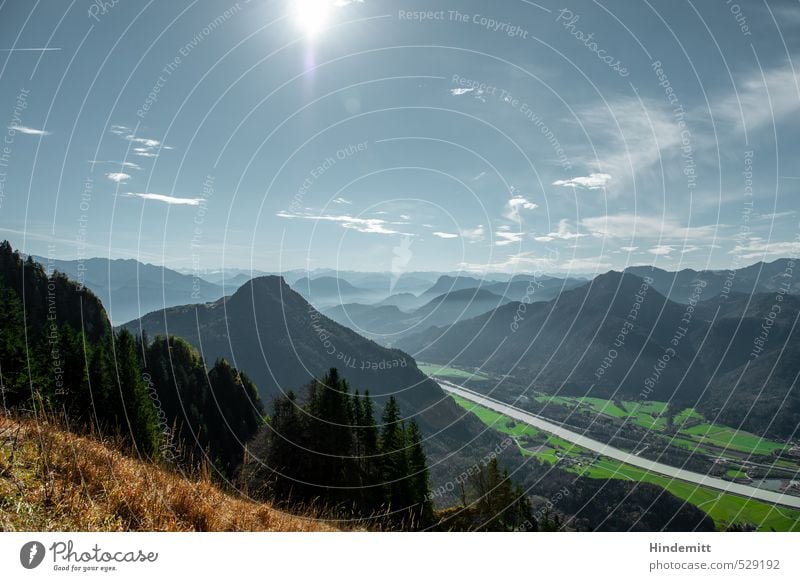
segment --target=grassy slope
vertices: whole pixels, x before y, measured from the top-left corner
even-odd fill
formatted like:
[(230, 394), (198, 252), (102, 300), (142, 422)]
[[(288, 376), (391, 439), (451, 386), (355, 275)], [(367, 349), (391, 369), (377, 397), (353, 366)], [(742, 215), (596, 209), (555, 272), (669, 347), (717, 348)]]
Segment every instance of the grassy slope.
[(25, 420), (18, 420), (0, 416), (0, 531), (284, 531), (318, 531), (331, 529), (320, 522), (283, 513), (267, 505), (236, 497), (221, 490), (206, 478), (190, 479), (152, 464), (126, 455), (110, 442), (74, 435), (56, 427)]
[[(759, 530), (800, 531), (800, 511), (779, 507), (733, 495), (722, 493), (658, 475), (606, 458), (601, 458), (592, 465), (576, 466), (569, 467), (570, 471), (592, 478), (605, 479), (614, 478), (648, 482), (659, 485), (678, 497), (699, 507), (712, 517), (721, 529), (734, 522), (755, 524)], [(524, 434), (534, 435), (538, 432), (534, 428), (518, 423), (511, 429), (507, 425), (509, 418), (455, 395), (451, 395), (457, 403), (478, 416), (485, 423), (500, 431), (518, 437)], [(562, 454), (576, 457), (585, 451), (562, 439), (551, 436), (547, 438), (548, 448), (535, 453), (526, 452), (545, 462), (552, 463), (558, 461), (557, 450)]]

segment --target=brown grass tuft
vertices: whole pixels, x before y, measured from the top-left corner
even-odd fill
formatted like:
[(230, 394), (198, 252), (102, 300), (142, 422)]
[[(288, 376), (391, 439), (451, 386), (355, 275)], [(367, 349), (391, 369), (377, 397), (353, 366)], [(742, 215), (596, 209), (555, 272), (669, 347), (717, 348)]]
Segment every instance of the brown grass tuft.
[(203, 474), (190, 478), (124, 454), (122, 446), (110, 440), (103, 441), (73, 434), (49, 422), (4, 417), (0, 414), (0, 531), (327, 531), (335, 529), (318, 520), (285, 513), (264, 504), (237, 497), (220, 489)]

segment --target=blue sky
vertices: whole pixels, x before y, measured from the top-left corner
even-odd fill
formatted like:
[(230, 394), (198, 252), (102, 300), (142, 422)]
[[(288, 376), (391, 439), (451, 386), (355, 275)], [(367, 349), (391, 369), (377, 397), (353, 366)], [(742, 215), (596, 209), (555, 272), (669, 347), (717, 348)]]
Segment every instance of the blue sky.
[(0, 3), (0, 111), (4, 143), (0, 145), (0, 236), (27, 252), (67, 259), (95, 256), (128, 257), (184, 268), (252, 267), (263, 270), (324, 267), (385, 271), (402, 255), (406, 270), (596, 272), (648, 262), (664, 268), (730, 268), (798, 253), (800, 181), (798, 130), (800, 123), (800, 5), (797, 1), (743, 2), (630, 1), (561, 3), (448, 1), (430, 2), (331, 0), (210, 2), (42, 1)]

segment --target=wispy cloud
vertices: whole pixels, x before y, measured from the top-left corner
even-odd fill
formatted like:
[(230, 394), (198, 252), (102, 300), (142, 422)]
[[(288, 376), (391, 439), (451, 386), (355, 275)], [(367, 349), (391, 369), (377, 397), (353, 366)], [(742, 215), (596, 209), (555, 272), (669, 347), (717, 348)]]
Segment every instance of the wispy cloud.
[(604, 188), (612, 178), (611, 174), (603, 173), (592, 173), (588, 176), (576, 177), (565, 180), (558, 180), (553, 182), (552, 185), (567, 187), (578, 187), (592, 190)]
[(661, 256), (667, 255), (671, 254), (674, 250), (673, 246), (667, 245), (658, 245), (648, 249), (647, 252), (654, 255)]
[[(615, 185), (615, 191), (621, 184), (655, 165), (666, 156), (673, 156), (680, 153), (681, 131), (674, 119), (660, 101), (653, 101), (624, 98), (583, 109), (579, 114), (580, 121), (599, 151), (593, 151), (583, 159), (583, 163), (594, 170), (595, 175), (610, 175), (603, 186)], [(589, 179), (590, 183), (600, 181)]]
[(201, 204), (203, 198), (185, 198), (177, 197), (155, 193), (148, 193), (129, 192), (122, 194), (127, 197), (138, 197), (147, 200), (157, 201), (172, 205), (180, 205), (197, 206)]
[(541, 242), (549, 242), (557, 239), (564, 240), (568, 240), (575, 239), (586, 236), (586, 234), (571, 231), (569, 219), (563, 219), (559, 221), (558, 229), (545, 235), (533, 237), (535, 240)]
[(318, 221), (328, 221), (340, 224), (343, 228), (355, 230), (363, 233), (393, 235), (403, 233), (389, 228), (390, 223), (385, 220), (376, 218), (360, 218), (347, 215), (320, 215), (296, 214), (282, 211), (275, 214), (279, 217), (289, 219), (300, 219)]
[(139, 165), (133, 162), (123, 162), (104, 160), (89, 160), (86, 162), (93, 165), (101, 164), (105, 164), (118, 166), (122, 168), (128, 168), (138, 170), (143, 169)]
[(460, 233), (462, 238), (466, 239), (472, 243), (484, 241), (485, 237), (485, 229), (483, 225), (479, 225), (475, 228), (471, 229), (463, 229)]
[(782, 256), (790, 256), (795, 257), (800, 256), (800, 242), (770, 242), (761, 237), (755, 236), (751, 236), (745, 241), (734, 246), (730, 253), (737, 255), (743, 260), (762, 259), (767, 257)]
[(506, 209), (504, 216), (510, 220), (518, 223), (522, 222), (521, 213), (524, 210), (534, 210), (539, 206), (520, 195), (516, 195), (508, 200)]
[(495, 233), (495, 246), (505, 246), (522, 242), (523, 232), (517, 232), (513, 231), (507, 226), (500, 226)]
[(8, 130), (12, 130), (25, 135), (40, 136), (46, 136), (51, 134), (50, 132), (45, 130), (37, 129), (22, 125), (17, 124), (13, 124), (8, 126)]
[(435, 236), (444, 239), (450, 239), (457, 238), (460, 236), (459, 235), (451, 233), (450, 233), (438, 231), (431, 233)]
[(105, 174), (108, 179), (114, 182), (119, 183), (124, 183), (132, 177), (129, 174), (120, 172), (113, 172)]
[(714, 113), (740, 130), (745, 127), (751, 131), (780, 120), (791, 114), (796, 114), (800, 109), (800, 79), (795, 74), (790, 63), (786, 65), (764, 70), (753, 69), (749, 74), (737, 79), (736, 91), (723, 98), (715, 100), (712, 106)]
[(455, 96), (459, 96), (470, 93), (470, 92), (474, 91), (474, 87), (464, 88), (466, 87), (459, 87), (451, 89), (450, 90), (451, 95)]
[(599, 238), (642, 239), (650, 239), (670, 241), (685, 239), (695, 241), (713, 237), (715, 230), (715, 226), (703, 226), (685, 227), (671, 217), (660, 217), (626, 214), (611, 215), (585, 218), (581, 220), (581, 226), (594, 236)]
[(174, 148), (165, 145), (159, 140), (151, 138), (139, 136), (135, 134), (133, 129), (123, 125), (112, 125), (109, 130), (110, 133), (117, 135), (134, 144), (133, 151), (135, 156), (146, 158), (158, 158), (160, 150), (170, 150)]
[(338, 197), (333, 200), (333, 203), (337, 204), (352, 205), (353, 201), (346, 199), (342, 197)]

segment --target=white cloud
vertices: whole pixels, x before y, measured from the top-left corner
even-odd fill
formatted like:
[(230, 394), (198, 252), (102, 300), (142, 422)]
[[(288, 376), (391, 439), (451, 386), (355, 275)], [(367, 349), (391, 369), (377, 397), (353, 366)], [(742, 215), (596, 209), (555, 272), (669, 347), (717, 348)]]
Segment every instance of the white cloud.
[(129, 192), (122, 195), (129, 197), (138, 197), (143, 199), (163, 202), (172, 205), (181, 205), (198, 206), (202, 202), (202, 198), (183, 198), (154, 193), (143, 193)]
[(495, 233), (495, 246), (505, 246), (521, 242), (523, 234), (524, 233), (511, 231), (509, 227), (501, 225)]
[(140, 145), (146, 148), (153, 148), (158, 147), (162, 143), (158, 140), (146, 138), (140, 138), (130, 134), (125, 137), (127, 140)]
[(454, 96), (458, 96), (466, 94), (471, 92), (474, 91), (474, 87), (469, 87), (471, 88), (456, 88), (450, 89), (450, 93)]
[(444, 239), (450, 239), (457, 238), (460, 237), (456, 234), (449, 233), (437, 231), (432, 233), (435, 236)]
[(648, 249), (647, 252), (654, 255), (661, 256), (667, 255), (671, 254), (674, 250), (673, 246), (665, 245), (658, 245)]
[(50, 132), (43, 130), (37, 129), (22, 125), (13, 124), (8, 126), (8, 129), (15, 131), (22, 134), (36, 136), (46, 136), (51, 134)]
[(483, 225), (479, 225), (473, 229), (465, 229), (460, 232), (462, 238), (466, 239), (473, 243), (483, 241), (485, 238), (485, 230)]
[(598, 257), (582, 258), (572, 258), (560, 264), (559, 268), (566, 271), (593, 272), (605, 271), (611, 268), (613, 264), (603, 261), (605, 257), (599, 256)]
[(568, 219), (560, 219), (557, 230), (546, 235), (534, 237), (535, 240), (541, 242), (549, 242), (556, 239), (565, 240), (570, 240), (586, 236), (587, 235), (576, 232), (570, 232), (570, 223)]
[(384, 220), (375, 218), (361, 218), (345, 215), (310, 215), (294, 214), (282, 211), (276, 214), (278, 217), (290, 219), (301, 219), (319, 221), (328, 221), (340, 224), (342, 227), (364, 233), (385, 234), (391, 235), (404, 233), (385, 227), (390, 223)]
[(667, 155), (678, 155), (681, 142), (680, 130), (669, 110), (659, 99), (654, 101), (623, 98), (585, 109), (579, 112), (579, 118), (593, 145), (593, 150), (581, 160), (597, 173), (613, 176), (615, 185), (623, 184), (626, 177), (629, 181), (638, 173), (655, 165)]
[(567, 180), (558, 180), (553, 182), (551, 185), (567, 187), (577, 187), (591, 189), (591, 190), (604, 188), (611, 179), (611, 175), (604, 173), (592, 173), (588, 176), (578, 177), (571, 178)]
[(91, 165), (102, 164), (115, 165), (124, 168), (128, 168), (138, 170), (143, 169), (139, 165), (133, 162), (103, 161), (105, 160), (88, 160), (88, 163), (93, 164)]
[(516, 195), (508, 200), (506, 211), (504, 215), (508, 219), (518, 223), (522, 220), (520, 214), (522, 210), (534, 210), (539, 206), (520, 195)]
[(746, 76), (737, 79), (736, 90), (726, 97), (714, 101), (713, 109), (714, 113), (740, 130), (744, 127), (752, 131), (773, 122), (800, 111), (800, 80), (793, 72), (791, 62), (783, 66), (765, 70), (754, 70)]
[(735, 245), (730, 254), (738, 255), (742, 260), (762, 259), (767, 257), (780, 256), (788, 256), (795, 257), (800, 256), (800, 242), (769, 242), (762, 238), (755, 236), (751, 236), (745, 241)]
[(481, 171), (481, 172), (472, 178), (472, 181), (477, 181), (481, 179), (487, 175), (485, 171)]
[(132, 177), (129, 174), (120, 172), (112, 172), (105, 174), (108, 179), (119, 184), (120, 183), (124, 183)]
[(137, 146), (133, 148), (134, 155), (146, 158), (157, 158), (159, 150), (170, 150), (174, 148), (165, 145), (159, 140), (151, 138), (141, 137), (134, 134), (132, 129), (123, 125), (112, 125), (108, 132), (120, 136)]
[(640, 248), (637, 246), (621, 246), (620, 249), (621, 250), (629, 253), (637, 251)]
[(338, 197), (333, 200), (333, 203), (338, 204), (342, 204), (351, 205), (353, 202), (349, 200), (342, 197)]
[(657, 217), (627, 214), (618, 214), (581, 219), (581, 225), (595, 237), (608, 238), (619, 238), (631, 240), (633, 237), (646, 239), (679, 240), (686, 239), (694, 241), (713, 237), (716, 227), (708, 226), (684, 227), (671, 217)]

